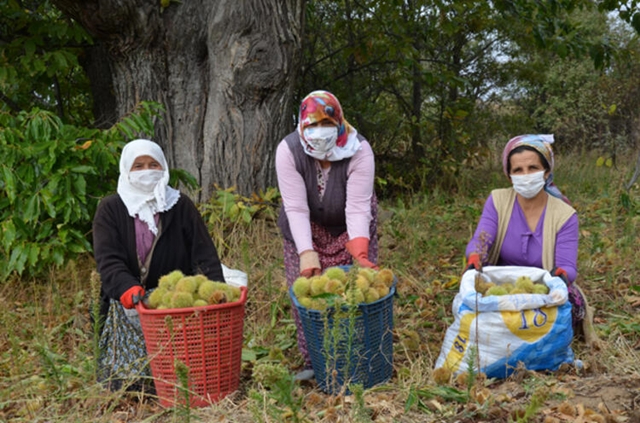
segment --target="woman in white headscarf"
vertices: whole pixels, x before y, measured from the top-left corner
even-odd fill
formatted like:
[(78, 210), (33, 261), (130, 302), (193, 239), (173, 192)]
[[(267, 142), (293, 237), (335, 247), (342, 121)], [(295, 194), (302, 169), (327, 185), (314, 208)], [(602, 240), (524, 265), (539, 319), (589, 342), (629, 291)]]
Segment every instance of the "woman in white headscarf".
[(143, 337), (134, 307), (146, 292), (157, 287), (159, 277), (178, 269), (186, 275), (202, 274), (215, 281), (224, 281), (221, 264), (215, 247), (200, 213), (189, 198), (169, 186), (169, 169), (161, 147), (152, 141), (139, 139), (126, 143), (121, 155), (117, 193), (104, 198), (99, 205), (93, 221), (93, 239), (94, 253), (101, 282), (101, 318), (104, 323), (100, 341), (101, 350), (98, 373), (99, 379), (111, 389), (126, 388), (136, 390), (145, 389), (144, 377), (149, 376)]

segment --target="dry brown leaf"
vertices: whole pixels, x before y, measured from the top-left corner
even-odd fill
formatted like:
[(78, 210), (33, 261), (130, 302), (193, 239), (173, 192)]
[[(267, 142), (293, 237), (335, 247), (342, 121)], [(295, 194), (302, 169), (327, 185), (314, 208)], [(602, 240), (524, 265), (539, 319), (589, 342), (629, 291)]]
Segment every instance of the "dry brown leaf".
[(489, 389), (485, 388), (479, 388), (476, 386), (474, 386), (471, 391), (471, 395), (474, 400), (480, 404), (485, 404), (485, 402), (489, 399), (491, 395), (491, 391)]
[(576, 417), (578, 413), (577, 412), (576, 408), (572, 405), (565, 401), (565, 402), (562, 403), (558, 405), (557, 410), (562, 414), (572, 417)]
[(443, 407), (441, 403), (435, 399), (432, 399), (426, 402), (426, 406), (432, 411), (436, 411), (441, 412), (443, 409)]
[(632, 296), (626, 296), (625, 299), (632, 307), (640, 307), (640, 296), (634, 295)]

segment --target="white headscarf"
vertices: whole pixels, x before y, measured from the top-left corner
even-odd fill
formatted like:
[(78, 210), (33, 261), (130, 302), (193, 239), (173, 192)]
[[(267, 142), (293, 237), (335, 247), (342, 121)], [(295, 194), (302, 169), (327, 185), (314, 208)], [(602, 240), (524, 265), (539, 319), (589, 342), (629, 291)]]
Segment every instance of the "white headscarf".
[[(140, 220), (146, 223), (153, 234), (157, 235), (158, 230), (154, 218), (155, 213), (169, 211), (177, 202), (180, 195), (179, 191), (168, 186), (170, 176), (167, 162), (161, 147), (153, 141), (142, 139), (137, 139), (126, 144), (122, 151), (119, 165), (120, 173), (117, 190), (127, 209), (130, 216), (134, 217), (138, 216)], [(146, 191), (132, 185), (129, 177), (131, 168), (136, 158), (147, 155), (153, 158), (161, 165), (164, 172), (164, 175), (152, 191)]]

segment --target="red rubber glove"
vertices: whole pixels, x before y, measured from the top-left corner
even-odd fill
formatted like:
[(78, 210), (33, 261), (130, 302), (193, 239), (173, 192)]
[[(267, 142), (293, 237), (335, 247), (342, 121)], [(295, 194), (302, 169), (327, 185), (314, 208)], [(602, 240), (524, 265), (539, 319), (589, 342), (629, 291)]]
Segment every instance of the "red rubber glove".
[(478, 253), (473, 253), (469, 255), (467, 262), (467, 266), (466, 270), (474, 269), (479, 272), (483, 271), (482, 270), (482, 262)]
[(566, 271), (562, 268), (558, 267), (554, 267), (551, 272), (552, 276), (556, 276), (561, 278), (565, 283), (567, 285), (569, 284), (568, 279), (568, 275)]
[(142, 300), (145, 293), (143, 286), (135, 285), (128, 289), (125, 293), (120, 296), (120, 301), (124, 308), (129, 309), (134, 308), (137, 303)]
[(380, 267), (368, 260), (368, 255), (369, 239), (363, 237), (359, 237), (351, 240), (346, 243), (346, 248), (348, 252), (352, 255), (355, 261), (362, 267), (371, 268), (378, 271)]
[(321, 274), (321, 267), (318, 255), (316, 251), (310, 250), (305, 250), (300, 255), (300, 276), (309, 278)]

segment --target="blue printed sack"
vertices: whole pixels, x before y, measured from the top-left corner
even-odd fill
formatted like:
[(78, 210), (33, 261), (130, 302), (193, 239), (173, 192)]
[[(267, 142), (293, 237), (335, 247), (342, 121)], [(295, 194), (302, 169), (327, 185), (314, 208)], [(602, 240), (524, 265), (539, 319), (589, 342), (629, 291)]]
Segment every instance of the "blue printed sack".
[[(472, 269), (465, 272), (461, 280), (460, 289), (453, 302), (454, 323), (448, 328), (435, 368), (447, 367), (455, 374), (466, 372), (471, 365), (491, 378), (507, 378), (521, 362), (528, 370), (557, 370), (562, 363), (573, 363), (574, 355), (570, 345), (573, 337), (571, 311), (567, 287), (561, 278), (552, 276), (547, 270), (531, 267), (507, 266), (484, 267), (482, 274)], [(521, 294), (494, 296), (484, 296), (476, 292), (475, 285), (476, 276), (482, 277), (485, 282), (492, 282), (498, 285), (515, 282), (518, 277), (527, 275), (533, 282), (544, 283), (549, 287), (549, 294)], [(477, 354), (470, 352), (477, 347)]]

